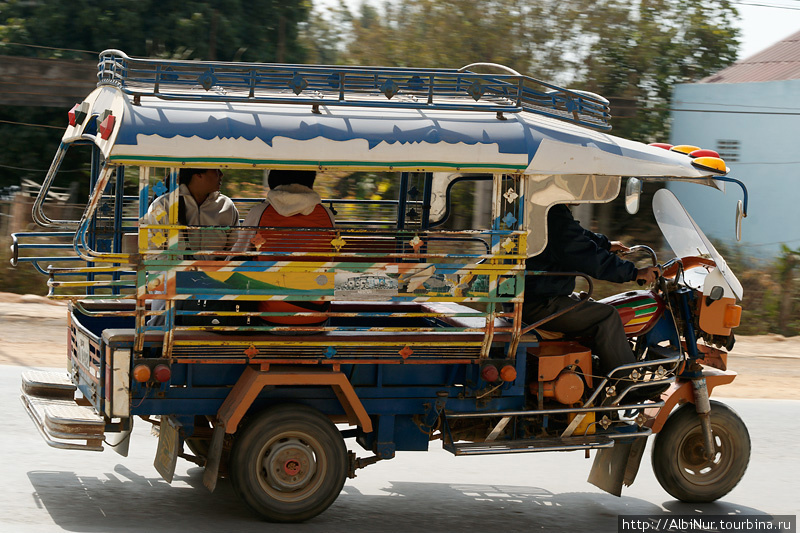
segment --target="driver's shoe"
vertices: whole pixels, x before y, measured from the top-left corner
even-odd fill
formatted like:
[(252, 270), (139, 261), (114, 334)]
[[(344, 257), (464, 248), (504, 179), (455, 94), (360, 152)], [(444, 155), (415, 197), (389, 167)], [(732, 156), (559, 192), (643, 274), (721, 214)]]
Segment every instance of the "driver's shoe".
[(669, 389), (670, 383), (655, 382), (653, 384), (642, 387), (638, 387), (629, 391), (622, 400), (623, 403), (641, 403), (649, 400), (656, 401), (660, 399), (662, 393)]

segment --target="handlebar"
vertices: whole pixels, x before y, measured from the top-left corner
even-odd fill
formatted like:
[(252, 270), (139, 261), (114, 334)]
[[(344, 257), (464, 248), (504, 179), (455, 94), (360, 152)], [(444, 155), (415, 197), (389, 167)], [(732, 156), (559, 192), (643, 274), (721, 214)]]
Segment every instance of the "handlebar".
[[(661, 273), (662, 267), (658, 264), (657, 257), (655, 251), (651, 247), (644, 245), (636, 245), (631, 247), (630, 247), (628, 251), (621, 251), (619, 255), (628, 255), (639, 252), (643, 251), (647, 253), (651, 260), (653, 266), (658, 268)], [(646, 281), (642, 279), (637, 279), (638, 286), (644, 286), (646, 283)]]
[(636, 245), (629, 248), (629, 251), (623, 253), (624, 255), (628, 255), (642, 251), (646, 252), (649, 255), (652, 262), (652, 266), (659, 266), (658, 264), (657, 257), (655, 251), (651, 247), (644, 245)]

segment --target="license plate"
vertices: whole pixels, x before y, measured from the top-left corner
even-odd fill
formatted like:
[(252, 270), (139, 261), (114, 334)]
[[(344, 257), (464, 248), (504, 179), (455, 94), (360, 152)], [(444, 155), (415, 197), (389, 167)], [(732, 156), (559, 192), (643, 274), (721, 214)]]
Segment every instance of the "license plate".
[(98, 380), (100, 375), (99, 368), (99, 358), (97, 355), (97, 347), (95, 342), (87, 335), (80, 330), (76, 330), (74, 337), (74, 359), (77, 360), (79, 367), (85, 372), (94, 380)]
[(90, 341), (86, 335), (79, 331), (76, 333), (76, 351), (79, 364), (86, 369), (91, 368), (91, 354)]

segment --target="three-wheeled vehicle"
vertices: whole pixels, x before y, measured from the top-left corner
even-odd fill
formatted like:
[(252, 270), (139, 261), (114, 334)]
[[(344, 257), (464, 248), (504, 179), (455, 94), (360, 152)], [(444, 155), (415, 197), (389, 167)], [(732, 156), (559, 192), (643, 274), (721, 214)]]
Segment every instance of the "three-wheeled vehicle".
[[(513, 72), (474, 64), (459, 70), (288, 65), (135, 59), (111, 49), (100, 54), (97, 89), (69, 111), (67, 129), (32, 213), (43, 231), (13, 235), (13, 263), (30, 263), (47, 275), (50, 298), (69, 300), (67, 373), (25, 373), (21, 400), (50, 446), (99, 451), (106, 445), (124, 454), (136, 416), (159, 428), (156, 468), (170, 482), (179, 456), (205, 467), (204, 482), (210, 490), (225, 475), (246, 504), (269, 521), (303, 521), (325, 511), (357, 470), (401, 451), (426, 451), (433, 439), (457, 456), (548, 451), (597, 450), (589, 481), (614, 495), (632, 483), (649, 436), (655, 435), (652, 466), (663, 489), (682, 501), (705, 502), (725, 496), (743, 477), (751, 452), (747, 429), (731, 408), (708, 399), (712, 389), (735, 379), (725, 362), (740, 315), (741, 284), (669, 190), (655, 193), (653, 211), (674, 253), (656, 284), (611, 297), (639, 360), (601, 375), (589, 350), (577, 341), (547, 333), (547, 319), (528, 325), (521, 320), (525, 277), (554, 274), (526, 271), (524, 261), (546, 247), (546, 216), (551, 205), (610, 202), (617, 197), (627, 177), (627, 200), (636, 205), (642, 180), (681, 180), (721, 188), (728, 170), (715, 154), (692, 147), (649, 146), (608, 135), (609, 102), (595, 94), (561, 88)], [(181, 168), (251, 171), (259, 176), (273, 169), (314, 170), (334, 181), (354, 175), (387, 183), (384, 196), (356, 199), (349, 189), (323, 201), (335, 214), (335, 227), (189, 226), (181, 222), (178, 175)], [(79, 221), (50, 217), (46, 197), (69, 150), (86, 150), (92, 166), (90, 198)], [(485, 186), (486, 219), (477, 208), (469, 230), (449, 224), (454, 215), (469, 220), (454, 201), (458, 191)], [(241, 218), (264, 198), (233, 198)], [(147, 214), (155, 197), (166, 195), (156, 221)], [(67, 249), (67, 255), (35, 255), (41, 247)], [(346, 440), (367, 453), (363, 458), (346, 448)], [(233, 253), (230, 236), (246, 245)], [(264, 302), (296, 305), (264, 307)]]

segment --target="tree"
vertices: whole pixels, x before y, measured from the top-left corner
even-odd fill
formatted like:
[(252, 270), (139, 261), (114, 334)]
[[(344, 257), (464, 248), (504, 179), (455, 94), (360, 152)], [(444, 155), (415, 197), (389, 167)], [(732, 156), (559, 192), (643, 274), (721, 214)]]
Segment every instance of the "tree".
[(635, 119), (619, 119), (612, 122), (617, 135), (645, 141), (663, 140), (668, 133), (670, 100), (673, 86), (678, 83), (696, 81), (735, 62), (738, 46), (738, 30), (733, 23), (739, 14), (729, 0), (642, 0), (632, 3), (625, 0), (489, 0), (481, 2), (468, 2), (457, 0), (399, 0), (383, 3), (380, 9), (365, 1), (354, 16), (342, 1), (327, 18), (320, 18), (312, 29), (325, 38), (327, 54), (319, 54), (346, 64), (456, 68), (475, 62), (495, 62), (538, 78), (596, 92), (605, 96), (636, 100), (638, 112)]
[(729, 1), (705, 0), (643, 0), (633, 4), (620, 0), (583, 1), (583, 5), (577, 5), (586, 15), (581, 17), (581, 32), (593, 36), (583, 62), (585, 70), (583, 87), (608, 97), (622, 97), (636, 100), (638, 109), (636, 119), (624, 119), (613, 121), (615, 134), (648, 142), (661, 141), (667, 138), (669, 129), (669, 106), (674, 85), (699, 80), (731, 64), (736, 60), (738, 45), (738, 30), (733, 23), (739, 14)]
[[(311, 10), (310, 0), (231, 0), (224, 2), (204, 0), (51, 0), (44, 1), (10, 0), (0, 3), (0, 54), (55, 59), (79, 59), (96, 61), (96, 52), (111, 48), (119, 49), (132, 56), (189, 59), (265, 62), (304, 62), (307, 56), (299, 38), (300, 24), (306, 20)], [(18, 184), (22, 176), (41, 182), (58, 145), (66, 119), (66, 111), (54, 113), (52, 109), (0, 107), (0, 144), (5, 148), (0, 154), (0, 187)], [(85, 162), (67, 160), (63, 167), (73, 171), (72, 165), (85, 166)], [(22, 123), (53, 126), (49, 128), (26, 126)]]
[[(489, 0), (481, 2), (467, 2), (456, 0), (400, 0), (383, 3), (381, 10), (364, 2), (355, 16), (342, 6), (333, 13), (336, 26), (350, 29), (342, 45), (341, 62), (351, 64), (456, 68), (475, 62), (491, 62), (503, 64), (521, 72), (537, 71), (539, 75), (552, 75), (563, 70), (564, 65), (560, 35), (563, 26), (554, 23), (562, 5), (557, 1), (505, 0)], [(540, 43), (548, 43), (548, 46), (536, 47)]]
[(307, 19), (311, 8), (310, 0), (229, 0), (223, 3), (203, 0), (50, 0), (46, 2), (12, 0), (0, 3), (0, 41), (66, 49), (61, 51), (44, 48), (24, 48), (3, 46), (5, 53), (43, 57), (73, 57), (77, 54), (68, 50), (100, 51), (109, 48), (121, 49), (130, 55), (150, 57), (158, 56), (213, 60), (304, 62), (305, 54), (298, 41), (299, 24)]
[[(731, 64), (736, 60), (738, 45), (738, 32), (733, 23), (739, 14), (728, 0), (642, 0), (633, 4), (620, 0), (579, 0), (574, 6), (581, 14), (580, 33), (592, 36), (583, 55), (583, 82), (578, 86), (611, 98), (623, 98), (636, 101), (636, 117), (612, 119), (613, 134), (644, 142), (664, 142), (669, 137), (671, 92), (676, 84), (697, 81)], [(610, 234), (636, 234), (637, 230), (624, 226), (630, 218), (624, 216), (622, 197), (616, 203), (599, 205), (596, 228)], [(649, 209), (650, 202), (646, 200), (642, 204)]]

